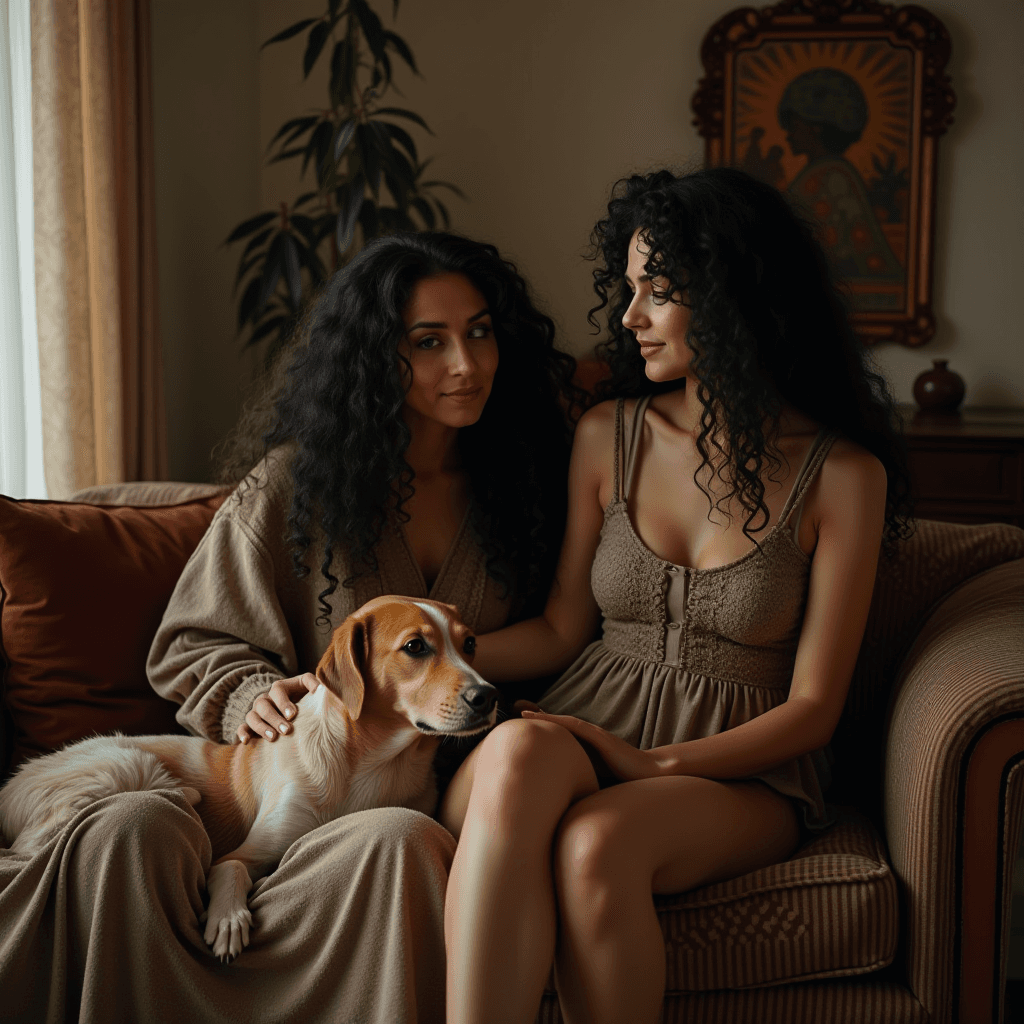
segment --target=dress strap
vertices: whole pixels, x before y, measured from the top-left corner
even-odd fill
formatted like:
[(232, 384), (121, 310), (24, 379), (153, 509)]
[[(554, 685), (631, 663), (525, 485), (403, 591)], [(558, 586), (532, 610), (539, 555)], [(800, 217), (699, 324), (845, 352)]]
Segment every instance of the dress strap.
[(786, 524), (796, 508), (802, 504), (803, 499), (819, 470), (838, 435), (834, 432), (821, 428), (810, 446), (798, 473), (797, 478), (788, 500), (780, 516), (779, 524)]
[(622, 418), (624, 403), (624, 398), (617, 398), (615, 407), (614, 432), (613, 482), (613, 501), (618, 502), (620, 498), (620, 450), (622, 446)]
[(622, 481), (622, 500), (627, 500), (635, 472), (643, 429), (644, 415), (652, 396), (647, 395), (637, 401), (634, 411), (624, 451), (624, 463)]

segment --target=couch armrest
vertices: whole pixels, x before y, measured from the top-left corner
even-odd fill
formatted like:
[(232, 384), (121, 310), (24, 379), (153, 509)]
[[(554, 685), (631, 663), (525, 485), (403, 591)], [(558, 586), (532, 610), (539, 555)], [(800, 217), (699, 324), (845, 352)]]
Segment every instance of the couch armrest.
[[(896, 685), (885, 749), (885, 822), (891, 857), (900, 888), (905, 926), (903, 944), (909, 985), (936, 1024), (992, 1020), (1004, 969), (1005, 952), (998, 949), (1003, 914), (1009, 913), (1010, 892), (1003, 892), (1002, 833), (1006, 820), (1020, 820), (1005, 807), (1007, 772), (1024, 754), (1024, 560), (1015, 560), (978, 575), (953, 592), (931, 615), (904, 661)], [(1021, 787), (1014, 786), (1014, 799), (1021, 798)]]

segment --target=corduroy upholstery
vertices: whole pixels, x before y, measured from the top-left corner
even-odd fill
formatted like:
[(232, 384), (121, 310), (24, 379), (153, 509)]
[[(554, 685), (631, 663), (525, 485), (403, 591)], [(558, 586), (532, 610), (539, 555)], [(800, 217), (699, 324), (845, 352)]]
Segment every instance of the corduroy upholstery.
[[(669, 993), (664, 1002), (662, 1024), (867, 1024), (929, 1024), (927, 1013), (904, 986), (890, 982), (869, 983), (859, 981), (852, 983), (806, 983), (733, 991), (726, 990), (689, 995)], [(546, 998), (536, 1024), (563, 1024), (557, 1002), (552, 998)]]
[(846, 808), (834, 827), (803, 845), (788, 861), (685, 894), (656, 899), (667, 948), (667, 988), (677, 993), (760, 986), (782, 982), (868, 973), (890, 964), (897, 946), (898, 906), (895, 879), (888, 865), (882, 842), (864, 816)]
[[(965, 806), (966, 771), (986, 734), (997, 725), (1024, 721), (1024, 563), (1018, 560), (992, 569), (971, 580), (941, 604), (920, 633), (898, 679), (886, 750), (886, 829), (893, 866), (901, 880), (905, 905), (906, 969), (909, 984), (936, 1024), (957, 1020), (955, 1004), (960, 1003), (963, 965), (949, 954), (959, 944), (963, 956), (973, 958), (980, 952), (958, 935), (961, 912), (957, 899), (966, 872), (990, 874), (989, 894), (1006, 883), (994, 857), (990, 865), (965, 863), (961, 830), (971, 822), (971, 806)], [(1006, 823), (1020, 823), (1020, 792), (1017, 786), (1016, 804), (1005, 808)], [(1002, 912), (992, 922), (987, 939), (1003, 933)], [(1015, 845), (1008, 835), (993, 836), (994, 846)], [(969, 996), (976, 1010), (985, 993), (976, 991)], [(990, 968), (986, 982), (990, 994), (997, 983)], [(1012, 765), (998, 764), (996, 776)]]

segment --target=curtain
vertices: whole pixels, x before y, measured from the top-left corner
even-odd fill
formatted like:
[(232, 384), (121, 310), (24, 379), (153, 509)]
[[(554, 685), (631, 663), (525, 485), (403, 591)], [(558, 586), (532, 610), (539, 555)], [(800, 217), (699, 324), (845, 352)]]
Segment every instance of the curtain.
[(42, 467), (42, 423), (38, 351), (36, 336), (33, 255), (30, 23), (29, 0), (0, 0), (0, 492), (15, 497), (47, 497)]
[(151, 113), (149, 0), (32, 0), (32, 118), (34, 173), (36, 298), (43, 415), (43, 451), (47, 488), (52, 497), (65, 497), (79, 488), (134, 479), (166, 479), (166, 446), (157, 304), (154, 180)]

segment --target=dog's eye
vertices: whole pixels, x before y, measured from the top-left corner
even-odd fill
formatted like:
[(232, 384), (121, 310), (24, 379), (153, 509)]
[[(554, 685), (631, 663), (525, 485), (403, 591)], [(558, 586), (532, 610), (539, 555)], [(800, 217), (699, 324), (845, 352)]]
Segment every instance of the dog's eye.
[(468, 655), (472, 655), (475, 653), (477, 641), (475, 637), (470, 636), (465, 639), (464, 644), (464, 653)]
[(403, 650), (408, 654), (415, 657), (422, 656), (429, 653), (429, 649), (425, 642), (420, 638), (413, 638), (403, 646)]

